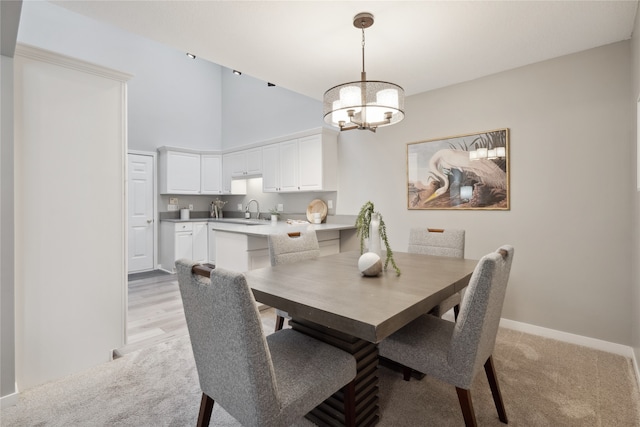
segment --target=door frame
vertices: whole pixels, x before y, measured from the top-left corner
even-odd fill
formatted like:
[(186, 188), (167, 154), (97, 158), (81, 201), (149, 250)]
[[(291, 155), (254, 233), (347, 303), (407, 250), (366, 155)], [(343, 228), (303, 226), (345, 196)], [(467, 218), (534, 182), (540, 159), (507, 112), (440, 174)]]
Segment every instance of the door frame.
[[(158, 224), (159, 220), (158, 215), (158, 201), (157, 178), (158, 175), (157, 170), (157, 153), (153, 152), (129, 149), (127, 152), (127, 160), (126, 164), (128, 165), (129, 155), (139, 155), (152, 157), (152, 161), (154, 169), (153, 178), (153, 231), (154, 235), (153, 252), (153, 269), (155, 270), (159, 268), (158, 261), (158, 245), (159, 231)], [(127, 204), (127, 209), (126, 216), (127, 220), (126, 231), (126, 236), (127, 246), (128, 248), (129, 236), (129, 226), (128, 222), (129, 216), (129, 208)], [(126, 258), (127, 266), (127, 275), (128, 273), (128, 250), (127, 252)], [(127, 193), (129, 190), (129, 179), (127, 179)]]

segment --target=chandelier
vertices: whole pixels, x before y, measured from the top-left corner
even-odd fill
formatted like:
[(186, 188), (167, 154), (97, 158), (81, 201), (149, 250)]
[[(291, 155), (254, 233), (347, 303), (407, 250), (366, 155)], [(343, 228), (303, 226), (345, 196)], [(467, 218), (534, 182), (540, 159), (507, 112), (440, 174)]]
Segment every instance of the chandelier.
[(404, 91), (402, 87), (393, 83), (382, 81), (366, 81), (365, 62), (365, 29), (371, 27), (375, 21), (373, 15), (365, 12), (354, 16), (353, 26), (362, 30), (362, 65), (361, 80), (341, 84), (327, 90), (324, 95), (324, 121), (329, 124), (340, 128), (340, 130), (364, 129), (375, 132), (377, 128), (400, 122), (404, 117)]

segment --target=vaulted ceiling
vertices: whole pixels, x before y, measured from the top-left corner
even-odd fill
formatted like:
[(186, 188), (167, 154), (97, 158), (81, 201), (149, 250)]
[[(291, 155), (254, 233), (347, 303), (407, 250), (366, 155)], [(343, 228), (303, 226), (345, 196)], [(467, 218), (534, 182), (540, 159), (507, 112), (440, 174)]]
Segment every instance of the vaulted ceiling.
[(360, 79), (362, 33), (353, 26), (353, 17), (360, 12), (371, 12), (375, 17), (375, 24), (366, 31), (366, 54), (365, 63), (368, 80), (389, 80), (404, 87), (407, 96), (564, 55), (624, 40), (631, 38), (638, 1), (301, 1), (101, 1), (61, 0), (54, 3), (76, 12), (141, 35), (221, 65), (320, 100), (325, 90), (337, 84)]

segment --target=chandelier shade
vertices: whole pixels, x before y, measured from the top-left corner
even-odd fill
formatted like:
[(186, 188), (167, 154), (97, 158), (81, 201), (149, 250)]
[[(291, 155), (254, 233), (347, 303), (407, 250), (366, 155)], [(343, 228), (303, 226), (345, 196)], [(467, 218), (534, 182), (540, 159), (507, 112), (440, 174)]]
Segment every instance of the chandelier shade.
[(346, 83), (335, 86), (326, 91), (324, 95), (323, 108), (324, 119), (325, 123), (338, 127), (340, 130), (365, 129), (375, 132), (377, 128), (394, 124), (404, 119), (404, 89), (396, 84), (384, 81), (367, 80), (364, 65), (365, 42), (364, 35), (364, 29), (373, 25), (373, 15), (365, 12), (354, 16), (354, 27), (362, 29), (362, 65), (361, 80)]
[(404, 119), (404, 91), (402, 87), (393, 83), (382, 81), (369, 81), (365, 80), (341, 84), (326, 91), (324, 95), (324, 121), (328, 124), (338, 127), (342, 130), (346, 130), (354, 128), (374, 130), (378, 127), (394, 124)]

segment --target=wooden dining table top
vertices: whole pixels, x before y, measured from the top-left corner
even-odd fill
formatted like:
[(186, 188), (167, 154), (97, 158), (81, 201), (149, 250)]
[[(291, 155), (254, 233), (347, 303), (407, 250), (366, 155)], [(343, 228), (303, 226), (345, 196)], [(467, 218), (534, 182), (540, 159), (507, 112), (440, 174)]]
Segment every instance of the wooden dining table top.
[(256, 300), (270, 306), (286, 311), (294, 319), (304, 319), (373, 343), (377, 343), (435, 306), (467, 285), (478, 261), (476, 260), (398, 252), (394, 252), (394, 259), (401, 271), (400, 276), (391, 268), (374, 277), (363, 277), (358, 268), (359, 251), (330, 255), (307, 261), (262, 268), (248, 271), (245, 275)]

